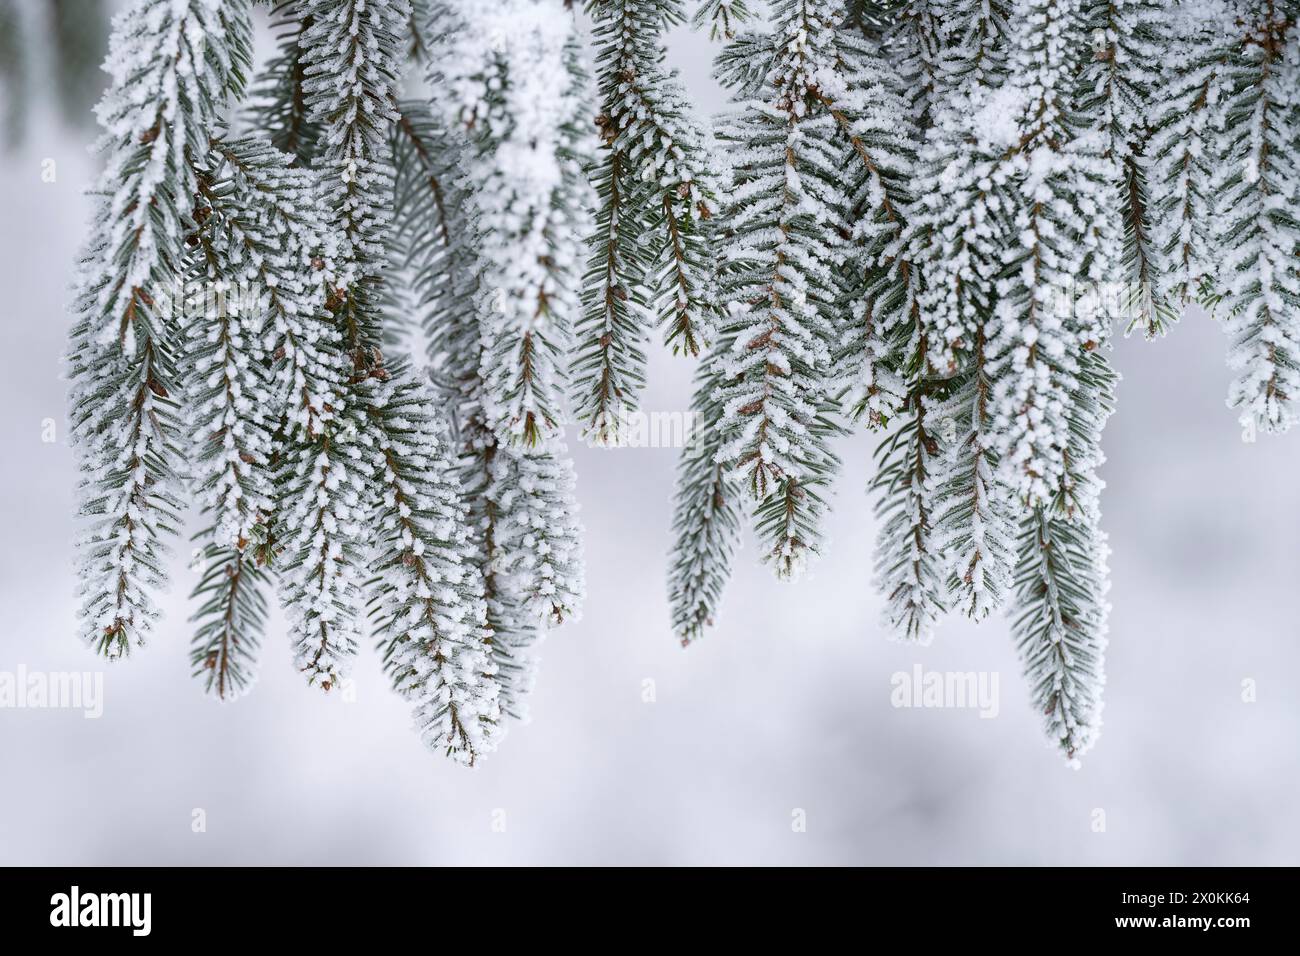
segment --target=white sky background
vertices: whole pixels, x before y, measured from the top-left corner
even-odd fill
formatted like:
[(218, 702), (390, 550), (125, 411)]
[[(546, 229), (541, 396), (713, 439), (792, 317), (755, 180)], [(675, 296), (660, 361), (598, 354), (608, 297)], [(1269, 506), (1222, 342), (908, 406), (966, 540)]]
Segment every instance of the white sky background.
[[(1158, 343), (1118, 339), (1119, 409), (1107, 429), (1104, 508), (1114, 582), (1104, 736), (1076, 773), (1044, 744), (1004, 621), (945, 625), (928, 650), (886, 642), (869, 570), (875, 530), (866, 493), (874, 436), (847, 439), (834, 507), (833, 542), (809, 581), (780, 586), (747, 546), (712, 634), (684, 652), (670, 633), (664, 581), (676, 452), (666, 449), (576, 450), (591, 594), (582, 620), (547, 639), (529, 726), (516, 726), (478, 771), (467, 772), (423, 749), (367, 646), (357, 662), (355, 704), (302, 687), (277, 614), (264, 648), (260, 680), (249, 697), (226, 706), (206, 698), (188, 672), (188, 542), (178, 549), (166, 618), (151, 645), (106, 671), (104, 717), (86, 721), (79, 712), (0, 710), (0, 864), (385, 863), (1293, 864), (1300, 861), (1297, 815), (1300, 642), (1300, 434), (1243, 445), (1223, 398), (1228, 382), (1222, 330), (1195, 312)], [(75, 639), (72, 557), (75, 467), (66, 439), (62, 367), (69, 280), (88, 211), (80, 192), (95, 173), (86, 132), (61, 129), (41, 108), (25, 148), (0, 156), (0, 266), (6, 295), (4, 373), (0, 378), (0, 489), (6, 545), (0, 549), (0, 670), (97, 670), (101, 663)], [(890, 707), (890, 675), (920, 662), (927, 670), (998, 671), (1000, 716), (982, 721), (974, 710), (903, 710)], [(647, 410), (686, 409), (691, 364), (657, 351), (652, 361)], [(673, 55), (704, 110), (720, 106), (704, 37), (681, 36)], [(59, 419), (59, 443), (41, 443), (41, 421)], [(41, 183), (43, 158), (57, 160), (57, 183)], [(1242, 679), (1257, 680), (1258, 702), (1241, 702)], [(191, 832), (193, 809), (206, 811), (207, 833)], [(793, 809), (807, 812), (807, 832), (791, 831)], [(643, 679), (656, 681), (657, 702), (642, 703)], [(507, 832), (492, 832), (495, 809), (506, 810)], [(1093, 832), (1094, 809), (1105, 810), (1106, 832)]]

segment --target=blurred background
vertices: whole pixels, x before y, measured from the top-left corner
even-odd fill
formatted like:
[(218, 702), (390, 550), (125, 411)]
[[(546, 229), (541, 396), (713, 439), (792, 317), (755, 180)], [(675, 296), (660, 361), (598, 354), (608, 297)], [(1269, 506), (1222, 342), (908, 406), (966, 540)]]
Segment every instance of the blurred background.
[[(676, 451), (654, 449), (576, 450), (590, 589), (584, 618), (547, 639), (529, 725), (512, 727), (500, 750), (470, 772), (424, 750), (368, 648), (356, 664), (354, 702), (307, 689), (297, 677), (279, 615), (273, 619), (256, 688), (234, 704), (212, 702), (189, 675), (189, 543), (178, 545), (165, 619), (150, 646), (104, 672), (104, 716), (88, 721), (79, 711), (0, 709), (0, 864), (1296, 864), (1300, 859), (1298, 730), (1300, 726), (1300, 434), (1243, 445), (1226, 404), (1225, 336), (1205, 314), (1192, 312), (1161, 342), (1116, 339), (1114, 359), (1124, 377), (1106, 439), (1104, 521), (1111, 538), (1113, 585), (1104, 735), (1076, 772), (1043, 742), (1004, 620), (945, 624), (930, 649), (886, 642), (870, 577), (875, 526), (866, 495), (873, 436), (845, 439), (829, 549), (808, 580), (781, 586), (746, 548), (713, 633), (685, 652), (671, 633), (664, 585)], [(102, 664), (75, 638), (73, 561), (75, 464), (67, 440), (62, 358), (72, 269), (89, 211), (83, 192), (97, 170), (87, 109), (100, 90), (100, 71), (59, 68), (105, 50), (96, 0), (0, 0), (0, 84), (23, 92), (0, 105), (0, 254), (6, 346), (0, 386), (1, 672), (99, 670)], [(997, 672), (999, 715), (982, 720), (975, 709), (894, 709), (890, 676), (919, 664), (928, 671)], [(706, 37), (677, 31), (672, 54), (703, 113), (721, 108)], [(659, 352), (653, 358), (647, 412), (688, 408), (690, 363)], [(1255, 702), (1242, 700), (1245, 680), (1255, 681)], [(263, 20), (258, 55), (271, 50)]]

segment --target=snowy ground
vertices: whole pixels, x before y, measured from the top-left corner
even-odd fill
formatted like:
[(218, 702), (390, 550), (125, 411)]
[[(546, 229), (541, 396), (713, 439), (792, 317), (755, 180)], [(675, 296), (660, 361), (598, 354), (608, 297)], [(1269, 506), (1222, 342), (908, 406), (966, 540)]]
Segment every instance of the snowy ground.
[[(874, 526), (866, 496), (872, 438), (846, 441), (831, 548), (810, 581), (781, 587), (745, 553), (718, 626), (700, 645), (683, 652), (671, 637), (663, 586), (675, 452), (665, 449), (577, 450), (591, 593), (584, 619), (547, 640), (530, 725), (512, 729), (501, 750), (473, 773), (427, 753), (407, 727), (408, 709), (390, 692), (371, 653), (357, 665), (355, 703), (302, 687), (274, 622), (253, 695), (230, 706), (212, 703), (188, 675), (188, 545), (179, 549), (167, 620), (152, 645), (104, 674), (104, 716), (92, 721), (73, 711), (0, 709), (0, 864), (293, 863), (1294, 864), (1300, 861), (1300, 826), (1294, 813), (1300, 720), (1300, 434), (1242, 445), (1225, 402), (1224, 336), (1205, 315), (1192, 314), (1161, 343), (1119, 340), (1114, 358), (1125, 377), (1107, 436), (1105, 514), (1114, 554), (1106, 732), (1078, 773), (1043, 743), (1004, 622), (945, 626), (928, 650), (889, 644), (880, 636), (869, 565)], [(94, 171), (81, 134), (41, 121), (24, 150), (0, 157), (0, 241), (8, 346), (0, 387), (1, 483), (6, 547), (0, 550), (0, 672), (97, 670), (99, 662), (74, 639), (71, 555), (74, 465), (66, 440), (61, 366), (68, 278), (86, 215), (80, 191)], [(891, 675), (920, 664), (928, 671), (998, 672), (999, 714), (891, 707)], [(646, 410), (682, 411), (689, 397), (689, 364), (657, 355)], [(717, 106), (699, 39), (676, 53), (706, 108)], [(41, 442), (45, 418), (58, 420), (57, 442)], [(57, 182), (42, 182), (42, 159), (57, 161)], [(1257, 701), (1242, 702), (1242, 681), (1256, 681)], [(206, 832), (193, 832), (194, 810), (205, 811)]]

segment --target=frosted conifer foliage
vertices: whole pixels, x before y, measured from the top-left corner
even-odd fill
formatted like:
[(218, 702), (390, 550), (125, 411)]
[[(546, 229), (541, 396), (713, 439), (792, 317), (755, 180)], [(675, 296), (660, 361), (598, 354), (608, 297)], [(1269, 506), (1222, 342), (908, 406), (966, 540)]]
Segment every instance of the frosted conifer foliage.
[[(1114, 405), (1115, 375), (1106, 356), (1114, 323), (1158, 337), (1195, 301), (1219, 317), (1231, 338), (1232, 404), (1248, 436), (1288, 428), (1296, 390), (1297, 236), (1296, 5), (1264, 0), (1208, 0), (1171, 5), (1138, 0), (915, 0), (896, 4), (777, 3), (756, 27), (731, 19), (732, 4), (701, 3), (696, 24), (721, 41), (716, 72), (743, 107), (717, 127), (735, 171), (721, 198), (719, 269), (724, 315), (711, 384), (698, 390), (693, 408), (718, 431), (713, 471), (694, 446), (682, 456), (670, 585), (679, 636), (693, 641), (714, 617), (734, 551), (725, 533), (738, 492), (766, 498), (798, 477), (817, 476), (820, 505), (835, 471), (813, 437), (832, 434), (838, 412), (886, 433), (872, 485), (880, 515), (876, 578), (886, 600), (886, 630), (900, 639), (925, 642), (947, 613), (981, 619), (1005, 609), (1050, 741), (1073, 763), (1095, 742), (1101, 725), (1109, 582), (1100, 504), (1103, 425)], [(811, 504), (788, 499), (758, 524), (760, 534), (781, 527), (775, 515), (817, 514)], [(818, 180), (800, 167), (816, 146), (841, 175)], [(788, 173), (764, 178), (763, 151), (783, 149)], [(806, 96), (784, 120), (769, 90)], [(821, 549), (821, 515), (801, 542), (809, 552)]]
[(164, 582), (166, 545), (179, 526), (179, 475), (182, 470), (178, 422), (181, 385), (175, 369), (182, 334), (166, 303), (183, 271), (183, 238), (192, 213), (197, 178), (191, 160), (205, 153), (225, 101), (242, 89), (251, 51), (247, 3), (222, 4), (212, 0), (138, 0), (115, 18), (110, 54), (111, 83), (95, 112), (104, 133), (98, 145), (107, 161), (96, 191), (95, 227), (81, 263), (70, 357), (72, 434), (83, 466), (83, 509), (94, 521), (81, 545), (79, 576), (83, 582), (83, 637), (108, 657), (120, 657), (147, 638), (157, 614), (151, 592)]
[[(1296, 3), (1279, 0), (852, 0), (587, 0), (281, 0), (271, 6), (275, 51), (254, 58), (248, 0), (130, 0), (113, 22), (93, 218), (79, 264), (68, 356), (72, 431), (82, 470), (81, 637), (110, 659), (160, 637), (156, 594), (171, 578), (169, 552), (192, 504), (196, 520), (192, 669), (209, 694), (234, 699), (255, 686), (273, 599), (284, 607), (289, 655), (307, 683), (336, 695), (363, 644), (373, 641), (427, 748), (475, 766), (527, 712), (542, 637), (581, 615), (586, 586), (577, 476), (567, 440), (617, 447), (621, 416), (639, 409), (656, 340), (694, 365), (693, 429), (678, 466), (667, 584), (673, 631), (687, 645), (721, 622), (727, 583), (748, 527), (777, 579), (796, 579), (831, 547), (842, 441), (873, 432), (875, 473), (858, 477), (878, 516), (873, 562), (889, 637), (926, 644), (951, 614), (983, 622), (1003, 610), (1049, 743), (1074, 763), (1099, 739), (1109, 633), (1102, 430), (1115, 405), (1114, 328), (1159, 340), (1195, 302), (1228, 334), (1227, 400), (1247, 438), (1290, 429), (1300, 388), (1300, 33)], [(675, 32), (689, 22), (716, 44), (716, 76), (731, 98), (722, 116), (702, 117), (670, 65)]]
[[(337, 693), (362, 642), (376, 640), (394, 687), (412, 705), (417, 732), (430, 748), (469, 766), (496, 748), (529, 683), (525, 663), (541, 629), (578, 617), (582, 595), (582, 554), (572, 466), (561, 445), (495, 447), (515, 433), (487, 419), (511, 401), (485, 385), (487, 345), (501, 338), (474, 287), (508, 259), (482, 218), (495, 207), (493, 185), (460, 175), (477, 142), (439, 100), (403, 101), (400, 80), (411, 51), (451, 32), (456, 10), (403, 0), (302, 0), (276, 8), (283, 52), (251, 83), (249, 6), (208, 0), (137, 0), (115, 19), (111, 53), (113, 82), (98, 109), (107, 161), (81, 273), (70, 353), (73, 413), (90, 525), (82, 553), (87, 641), (111, 658), (143, 643), (157, 615), (151, 593), (167, 583), (166, 546), (179, 527), (187, 489), (202, 515), (191, 661), (206, 690), (228, 700), (253, 687), (273, 591), (285, 607), (293, 661), (308, 683)], [(548, 89), (565, 89), (561, 110), (540, 115), (520, 136), (547, 136), (551, 172), (524, 197), (541, 218), (517, 228), (539, 244), (519, 294), (553, 306), (556, 397), (567, 361), (568, 304), (577, 301), (574, 264), (589, 230), (585, 75), (573, 17), (557, 6), (535, 16), (545, 57), (527, 63), (531, 82), (496, 129)], [(414, 341), (405, 324), (435, 324), (427, 355), (385, 355), (389, 343)], [(226, 132), (247, 86), (255, 90), (240, 139)], [(501, 183), (528, 165), (524, 156), (499, 174)], [(558, 397), (549, 427), (564, 420)]]
[(677, 351), (697, 356), (710, 334), (714, 308), (708, 285), (711, 275), (706, 223), (717, 212), (704, 132), (692, 114), (679, 80), (664, 67), (663, 30), (683, 20), (683, 4), (666, 0), (613, 0), (590, 5), (595, 22), (602, 113), (597, 117), (602, 143), (595, 172), (600, 208), (584, 288), (584, 314), (578, 330), (580, 347), (573, 371), (577, 412), (587, 437), (596, 445), (615, 442), (618, 416), (636, 410), (645, 380), (645, 341), (652, 326), (662, 325), (667, 342)]

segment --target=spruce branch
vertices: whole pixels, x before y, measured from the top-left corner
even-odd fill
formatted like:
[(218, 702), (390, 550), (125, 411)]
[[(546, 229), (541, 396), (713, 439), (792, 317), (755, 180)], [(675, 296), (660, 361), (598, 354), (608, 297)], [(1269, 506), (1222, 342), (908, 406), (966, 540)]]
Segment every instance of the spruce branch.
[(599, 203), (597, 227), (584, 284), (585, 314), (575, 333), (580, 346), (570, 373), (574, 380), (576, 416), (588, 441), (599, 446), (617, 444), (620, 412), (635, 409), (646, 380), (647, 297), (646, 276), (651, 268), (635, 224), (637, 196), (625, 170), (629, 159), (619, 151), (608, 148), (598, 169), (595, 182)]
[(546, 451), (516, 451), (503, 449), (493, 461), (492, 483), (487, 493), (499, 509), (492, 560), (495, 573), (505, 577), (521, 608), (548, 628), (579, 618), (585, 590), (580, 527), (577, 521), (577, 505), (573, 495), (575, 479), (571, 460), (566, 457), (563, 444), (555, 443)]
[(317, 153), (321, 134), (320, 123), (311, 119), (306, 88), (306, 63), (303, 37), (314, 23), (312, 15), (300, 13), (300, 0), (279, 0), (271, 12), (272, 29), (276, 31), (277, 51), (256, 79), (251, 89), (247, 120), (247, 127), (265, 132), (274, 148), (295, 157), (299, 166), (310, 167)]
[(1174, 305), (1165, 298), (1156, 272), (1146, 157), (1154, 113), (1152, 72), (1158, 74), (1162, 67), (1160, 38), (1170, 30), (1166, 6), (1158, 0), (1084, 0), (1080, 15), (1092, 41), (1090, 55), (1085, 57), (1078, 81), (1077, 107), (1098, 139), (1101, 158), (1110, 164), (1109, 179), (1118, 196), (1117, 205), (1122, 211), (1124, 231), (1123, 257), (1124, 275), (1120, 306), (1129, 317), (1129, 329), (1141, 328), (1148, 339), (1161, 335), (1178, 316)]
[(1300, 214), (1300, 164), (1294, 147), (1300, 123), (1300, 18), (1293, 6), (1274, 0), (1252, 0), (1241, 5), (1236, 38), (1225, 72), (1228, 83), (1218, 161), (1211, 191), (1215, 202), (1215, 234), (1220, 250), (1219, 291), (1226, 307), (1225, 331), (1231, 339), (1228, 362), (1237, 375), (1229, 390), (1229, 406), (1238, 411), (1244, 438), (1251, 441), (1258, 432), (1285, 433), (1296, 419), (1295, 400), (1300, 391)]
[(331, 309), (336, 307), (334, 269), (337, 242), (322, 204), (322, 190), (315, 175), (294, 165), (294, 158), (254, 139), (212, 143), (216, 161), (213, 177), (230, 185), (207, 191), (214, 221), (223, 225), (225, 238), (245, 276), (254, 280), (248, 298), (256, 316), (263, 316), (273, 378), (271, 389), (259, 397), (262, 408), (278, 411), (274, 460), (275, 488), (274, 514), (265, 521), (266, 533), (249, 537), (258, 543), (261, 560), (278, 566), (281, 592), (295, 648), (295, 661), (310, 683), (328, 691), (346, 676), (360, 636), (357, 607), (363, 533), (360, 513), (367, 487), (365, 455), (360, 447), (364, 396), (354, 394), (345, 378), (342, 333)]
[(373, 555), (370, 608), (387, 670), (397, 691), (415, 706), (416, 729), (429, 746), (469, 766), (496, 747), (501, 728), (496, 667), (492, 661), (481, 570), (474, 561), (466, 503), (456, 472), (455, 452), (445, 428), (432, 413), (438, 404), (431, 388), (414, 377), (408, 365), (399, 362), (369, 410), (381, 459), (370, 524), (379, 532)]
[(944, 0), (906, 0), (888, 13), (881, 43), (892, 56), (898, 76), (907, 92), (910, 114), (921, 129), (929, 125), (929, 113), (944, 83), (944, 51), (948, 44), (947, 25), (943, 18)]
[(182, 272), (178, 246), (186, 227), (197, 183), (191, 160), (204, 148), (228, 97), (241, 91), (251, 52), (247, 3), (218, 4), (212, 0), (138, 0), (115, 18), (110, 52), (111, 82), (95, 112), (104, 131), (98, 147), (108, 158), (96, 190), (95, 232), (81, 263), (69, 357), (73, 438), (81, 459), (84, 513), (94, 519), (80, 547), (83, 633), (88, 643), (109, 658), (120, 657), (145, 639), (158, 612), (150, 592), (166, 582), (161, 563), (178, 524), (180, 456), (178, 445), (175, 317), (159, 307)]
[(1035, 706), (1042, 715), (1048, 738), (1073, 765), (1094, 744), (1100, 731), (1107, 627), (1108, 547), (1105, 534), (1100, 530), (1098, 496), (1103, 485), (1094, 475), (1103, 460), (1099, 446), (1100, 431), (1113, 409), (1113, 391), (1116, 377), (1103, 354), (1093, 350), (1083, 360), (1070, 423), (1072, 457), (1069, 486), (1052, 501), (1024, 517), (1009, 618)]
[(932, 640), (934, 627), (945, 612), (946, 571), (935, 539), (934, 519), (937, 503), (935, 472), (940, 449), (928, 407), (937, 385), (928, 378), (927, 335), (920, 329), (908, 365), (909, 384), (906, 402), (899, 411), (896, 428), (877, 450), (877, 470), (870, 489), (878, 496), (875, 511), (881, 523), (877, 545), (876, 584), (886, 600), (884, 622), (888, 633), (900, 640), (926, 645)]
[(584, 289), (584, 316), (577, 329), (578, 350), (573, 369), (578, 420), (589, 442), (606, 445), (616, 441), (619, 415), (636, 410), (645, 380), (645, 341), (650, 321), (656, 320), (665, 327), (667, 343), (677, 350), (697, 356), (708, 336), (713, 306), (704, 286), (712, 270), (703, 226), (717, 211), (712, 189), (706, 182), (706, 146), (703, 132), (694, 120), (679, 81), (664, 68), (663, 30), (682, 19), (681, 4), (662, 0), (594, 0), (587, 6), (594, 19), (601, 111), (597, 120), (603, 142), (596, 168), (598, 213)]
[(850, 184), (845, 199), (850, 226), (848, 251), (849, 277), (843, 290), (835, 380), (850, 414), (874, 427), (890, 419), (908, 400), (903, 370), (909, 341), (914, 346), (919, 327), (923, 285), (919, 251), (909, 245), (914, 198), (908, 181), (916, 174), (916, 126), (907, 119), (908, 110), (896, 75), (871, 44), (846, 31), (839, 40), (839, 59), (848, 85), (834, 101), (824, 91), (819, 98), (835, 120)]
[(1152, 218), (1152, 241), (1164, 296), (1180, 309), (1196, 301), (1212, 306), (1202, 291), (1217, 284), (1218, 247), (1215, 235), (1213, 181), (1219, 143), (1216, 131), (1221, 127), (1228, 90), (1227, 59), (1230, 54), (1229, 24), (1205, 11), (1180, 5), (1168, 24), (1172, 35), (1164, 50), (1167, 65), (1153, 94), (1152, 130), (1147, 152), (1151, 162), (1148, 180)]
[(477, 356), (477, 342), (457, 343), (454, 352), (442, 352), (447, 330), (466, 328), (465, 316), (473, 315), (477, 254), (467, 213), (468, 190), (459, 168), (467, 147), (464, 137), (443, 124), (426, 103), (410, 100), (399, 103), (399, 119), (391, 126), (390, 139), (395, 169), (394, 192), (394, 220), (390, 235), (392, 274), (404, 281), (401, 289), (396, 282), (387, 283), (385, 308), (385, 336), (390, 347), (425, 353), (435, 379), (444, 372), (449, 360), (466, 349)]
[(752, 13), (745, 0), (700, 0), (691, 22), (694, 29), (703, 30), (707, 24), (710, 39), (731, 41), (735, 38), (737, 29), (751, 19)]
[(1008, 22), (1010, 0), (939, 0), (937, 7), (945, 42), (942, 54), (939, 88), (946, 94), (960, 88), (992, 88), (1000, 85), (1004, 78), (1009, 51), (1004, 44), (1010, 33)]
[(193, 244), (185, 288), (196, 292), (176, 304), (188, 319), (181, 374), (191, 384), (187, 402), (191, 478), (201, 505), (213, 521), (212, 544), (241, 551), (254, 539), (262, 537), (272, 508), (273, 491), (271, 474), (272, 436), (280, 411), (273, 400), (272, 373), (263, 335), (267, 316), (251, 302), (244, 302), (239, 282), (247, 266), (239, 223), (222, 215), (232, 207), (220, 194), (231, 190), (230, 182), (217, 183), (210, 173), (200, 170), (195, 208), (196, 228), (186, 241)]
[(269, 576), (250, 552), (209, 543), (202, 553), (203, 573), (190, 598), (203, 601), (190, 620), (199, 623), (191, 642), (190, 658), (194, 676), (202, 679), (207, 692), (223, 700), (232, 699), (247, 693), (252, 684), (269, 606), (265, 594)]
[(541, 620), (525, 613), (511, 578), (502, 572), (496, 559), (503, 532), (504, 511), (495, 494), (495, 477), (499, 469), (497, 457), (506, 454), (497, 443), (494, 435), (480, 417), (462, 429), (461, 482), (470, 500), (471, 538), (474, 563), (482, 573), (487, 627), (491, 632), (490, 651), (499, 686), (499, 703), (502, 713), (521, 721), (528, 719), (527, 697), (533, 688), (537, 666), (535, 647), (543, 635)]
[(1002, 88), (1007, 81), (1008, 50), (998, 40), (1008, 35), (1006, 5), (975, 0), (952, 0), (941, 6), (941, 31), (947, 39), (936, 80), (938, 94), (929, 111), (929, 124), (917, 137), (917, 181), (907, 237), (908, 255), (925, 276), (924, 291), (917, 305), (933, 333), (928, 350), (931, 366), (939, 374), (952, 375), (962, 366), (992, 313), (1003, 266), (1003, 243), (1011, 198), (1003, 191), (1007, 174), (999, 166), (1017, 134), (996, 127), (1012, 103)]
[(723, 87), (731, 91), (733, 100), (737, 102), (761, 97), (764, 84), (777, 56), (777, 37), (765, 31), (748, 30), (739, 33), (722, 45), (714, 61), (713, 77)]
[[(484, 412), (502, 444), (534, 448), (556, 439), (564, 422), (567, 357), (578, 302), (575, 279), (585, 239), (590, 233), (590, 198), (583, 171), (589, 160), (587, 77), (571, 21), (553, 0), (513, 0), (501, 5), (444, 11), (437, 55), (431, 58), (430, 83), (449, 94), (437, 103), (447, 124), (462, 129), (470, 140), (464, 163), (467, 178), (475, 184), (468, 201), (478, 254), (477, 301), (483, 340), (481, 377), (484, 384)], [(561, 90), (549, 85), (555, 77), (565, 78)]]
[(396, 106), (405, 32), (412, 14), (408, 0), (300, 0), (299, 15), (310, 20), (299, 36), (303, 65), (302, 92), (306, 100), (309, 121), (320, 125), (322, 142), (316, 165), (324, 172), (328, 203), (340, 237), (339, 267), (342, 302), (338, 311), (346, 347), (359, 373), (381, 364), (373, 351), (383, 343), (375, 297), (386, 254), (384, 235), (392, 214), (390, 193), (393, 172), (388, 151), (388, 124), (397, 118)]
[[(1049, 740), (1074, 762), (1099, 734), (1108, 584), (1097, 471), (1116, 378), (1104, 354), (1116, 318), (1158, 336), (1191, 300), (1220, 311), (1237, 377), (1229, 396), (1247, 435), (1289, 428), (1300, 380), (1300, 26), (1291, 0), (774, 0), (760, 19), (740, 0), (702, 0), (692, 20), (721, 43), (714, 70), (735, 101), (714, 134), (699, 123), (666, 55), (669, 32), (687, 19), (685, 0), (587, 0), (598, 67), (592, 89), (574, 0), (286, 0), (269, 3), (277, 50), (244, 99), (251, 45), (248, 0), (133, 0), (113, 22), (108, 90), (98, 108), (106, 164), (79, 275), (69, 353), (73, 437), (82, 465), (82, 637), (114, 658), (148, 638), (186, 488), (205, 515), (191, 663), (210, 694), (236, 698), (252, 685), (273, 582), (285, 607), (297, 666), (324, 690), (345, 679), (368, 617), (388, 674), (427, 746), (469, 766), (497, 747), (509, 718), (524, 719), (541, 637), (580, 614), (585, 584), (574, 469), (563, 442), (570, 398), (584, 439), (612, 444), (646, 384), (647, 341), (659, 326), (673, 349), (702, 356), (691, 406), (697, 426), (679, 464), (669, 587), (674, 632), (688, 645), (715, 619), (739, 542), (742, 505), (778, 578), (796, 577), (823, 545), (842, 414), (886, 433), (871, 486), (881, 523), (875, 563), (892, 635), (925, 643), (947, 609), (977, 620), (1004, 606)], [(21, 46), (0, 29), (0, 80), (25, 78)], [(424, 72), (418, 98), (399, 99), (408, 59)], [(82, 60), (59, 16), (55, 42)], [(227, 133), (225, 116), (238, 115), (249, 136)]]
[(279, 520), (285, 557), (281, 567), (282, 594), (293, 642), (296, 667), (307, 676), (308, 684), (328, 691), (347, 676), (361, 636), (357, 608), (360, 597), (364, 507), (367, 499), (372, 448), (365, 446), (364, 423), (356, 406), (349, 406), (313, 440), (294, 444), (285, 455)]
[[(535, 670), (534, 648), (546, 629), (578, 616), (583, 575), (572, 468), (557, 437), (557, 419), (534, 418), (532, 431), (505, 429), (500, 387), (510, 366), (500, 364), (502, 342), (560, 358), (567, 339), (572, 256), (585, 236), (587, 193), (580, 179), (586, 147), (577, 110), (585, 80), (569, 25), (540, 3), (515, 3), (497, 20), (494, 12), (433, 6), (429, 37), (435, 37), (431, 82), (456, 94), (436, 107), (428, 122), (403, 131), (414, 157), (440, 155), (439, 162), (423, 164), (424, 182), (412, 181), (410, 194), (424, 203), (413, 230), (433, 252), (422, 259), (417, 278), (432, 376), (442, 387), (455, 427), (461, 485), (469, 502), (473, 561), (480, 570), (501, 713), (523, 720)], [(523, 131), (509, 124), (516, 106), (528, 105), (541, 70), (560, 70), (569, 87), (558, 103), (548, 96), (548, 112)], [(554, 321), (531, 327), (520, 339), (511, 289), (527, 296), (541, 278), (536, 300)], [(538, 182), (507, 177), (519, 148), (538, 161)], [(544, 251), (540, 277), (511, 241), (513, 237)], [(483, 49), (476, 24), (506, 37), (497, 47)], [(500, 77), (503, 85), (484, 101), (477, 83), (487, 75)], [(525, 369), (523, 381), (530, 388), (559, 367)], [(525, 144), (518, 139), (531, 131), (537, 138)], [(522, 234), (517, 214), (526, 216)]]
[[(722, 434), (719, 426), (722, 410), (716, 396), (719, 384), (715, 362), (706, 357), (696, 371), (696, 386), (691, 406), (695, 424), (690, 440), (679, 459), (673, 521), (674, 540), (669, 577), (669, 595), (674, 629), (684, 646), (702, 637), (705, 626), (714, 622), (740, 541), (740, 502), (743, 491), (734, 472), (723, 467), (717, 460)], [(714, 351), (723, 352), (730, 344), (719, 338)]]
[(986, 348), (982, 332), (977, 335), (967, 367), (954, 378), (945, 397), (933, 399), (928, 412), (940, 452), (931, 463), (935, 488), (933, 510), (934, 541), (938, 552), (943, 555), (948, 575), (948, 606), (977, 622), (1002, 605), (1009, 590), (1018, 528), (1018, 514), (1000, 477), (991, 416), (992, 393), (988, 376)]
[(990, 337), (990, 370), (996, 402), (995, 420), (1003, 472), (1029, 509), (1049, 502), (1065, 481), (1071, 393), (1076, 386), (1080, 354), (1106, 340), (1113, 315), (1092, 302), (1115, 274), (1121, 247), (1115, 191), (1105, 188), (1111, 168), (1096, 138), (1079, 130), (1070, 102), (1069, 79), (1081, 46), (1082, 23), (1074, 0), (1021, 0), (1012, 19), (1020, 25), (1008, 91), (1018, 105), (1015, 126), (999, 132), (1013, 136), (991, 177), (995, 186), (1005, 185), (1009, 212), (1002, 217), (1002, 277), (997, 285), (996, 330)]
[(718, 460), (739, 472), (756, 504), (755, 518), (767, 555), (779, 576), (796, 576), (818, 549), (824, 505), (822, 491), (839, 465), (827, 442), (835, 431), (829, 367), (835, 336), (835, 306), (841, 297), (845, 204), (840, 179), (842, 154), (837, 137), (838, 123), (825, 103), (836, 102), (844, 82), (839, 70), (834, 28), (844, 13), (840, 3), (790, 0), (775, 9), (780, 53), (764, 83), (765, 101), (752, 102), (725, 120), (718, 134), (722, 147), (731, 153), (734, 169), (725, 216), (729, 225), (723, 291), (733, 308), (725, 335), (733, 346), (715, 359), (719, 375), (723, 439)]

